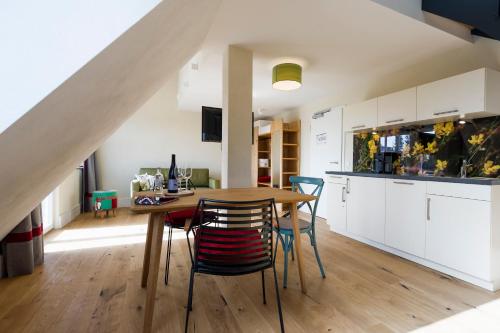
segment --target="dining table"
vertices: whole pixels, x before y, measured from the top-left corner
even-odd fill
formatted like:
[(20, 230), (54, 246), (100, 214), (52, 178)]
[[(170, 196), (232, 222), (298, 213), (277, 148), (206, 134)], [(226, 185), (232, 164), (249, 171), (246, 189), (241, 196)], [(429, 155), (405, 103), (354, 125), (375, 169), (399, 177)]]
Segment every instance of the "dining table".
[[(138, 196), (159, 196), (153, 192), (138, 192), (133, 194), (131, 202), (131, 211), (136, 213), (149, 214), (143, 262), (141, 286), (146, 289), (146, 297), (143, 327), (143, 332), (147, 333), (152, 331), (155, 300), (160, 263), (163, 235), (166, 213), (191, 208), (196, 208), (200, 199), (206, 199), (236, 201), (245, 201), (262, 200), (274, 198), (276, 203), (287, 205), (293, 229), (298, 271), (300, 280), (301, 291), (306, 294), (306, 288), (303, 257), (298, 219), (297, 203), (316, 200), (315, 196), (287, 190), (268, 187), (252, 187), (250, 188), (210, 189), (196, 189), (192, 195), (179, 197), (174, 201), (159, 205), (136, 205), (134, 198)], [(189, 224), (184, 229), (189, 230)], [(185, 223), (190, 224), (189, 220)]]

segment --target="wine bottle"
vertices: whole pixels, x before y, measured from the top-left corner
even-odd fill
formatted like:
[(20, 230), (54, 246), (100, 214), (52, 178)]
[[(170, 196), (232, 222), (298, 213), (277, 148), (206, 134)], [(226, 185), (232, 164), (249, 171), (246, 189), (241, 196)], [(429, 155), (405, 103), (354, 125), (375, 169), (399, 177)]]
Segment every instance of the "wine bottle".
[(168, 175), (168, 182), (167, 187), (168, 193), (178, 193), (178, 186), (176, 174), (176, 169), (175, 154), (172, 154), (171, 160), (171, 164)]

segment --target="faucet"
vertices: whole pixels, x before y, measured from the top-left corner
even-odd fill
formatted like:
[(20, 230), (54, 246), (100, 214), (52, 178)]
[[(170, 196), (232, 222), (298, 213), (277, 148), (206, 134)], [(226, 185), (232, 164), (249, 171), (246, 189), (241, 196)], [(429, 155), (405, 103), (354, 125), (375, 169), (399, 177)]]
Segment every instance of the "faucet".
[(464, 159), (462, 163), (462, 165), (460, 169), (460, 177), (462, 178), (466, 178), (467, 176), (467, 168), (472, 164), (468, 164), (467, 162), (468, 161)]

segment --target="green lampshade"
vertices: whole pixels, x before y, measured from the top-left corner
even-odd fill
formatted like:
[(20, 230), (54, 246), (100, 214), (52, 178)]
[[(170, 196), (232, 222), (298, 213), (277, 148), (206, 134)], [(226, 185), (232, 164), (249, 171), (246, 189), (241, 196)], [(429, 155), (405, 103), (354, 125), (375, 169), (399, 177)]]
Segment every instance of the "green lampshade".
[(273, 67), (273, 71), (272, 82), (273, 88), (280, 90), (292, 90), (297, 89), (301, 87), (302, 77), (302, 68), (300, 65), (292, 63), (283, 63), (277, 65)]

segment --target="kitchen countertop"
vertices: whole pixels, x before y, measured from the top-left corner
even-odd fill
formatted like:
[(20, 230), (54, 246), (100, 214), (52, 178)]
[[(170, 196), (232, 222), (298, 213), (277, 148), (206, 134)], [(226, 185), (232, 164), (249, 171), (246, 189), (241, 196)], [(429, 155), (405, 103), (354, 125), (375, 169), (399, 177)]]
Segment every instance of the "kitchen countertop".
[(358, 172), (338, 171), (326, 171), (326, 174), (333, 175), (342, 175), (349, 176), (366, 177), (381, 178), (396, 179), (400, 179), (422, 181), (434, 181), (438, 182), (461, 183), (465, 184), (488, 185), (500, 185), (500, 178), (476, 178), (472, 177), (470, 178), (448, 177), (426, 176), (399, 175), (389, 174), (362, 173)]

